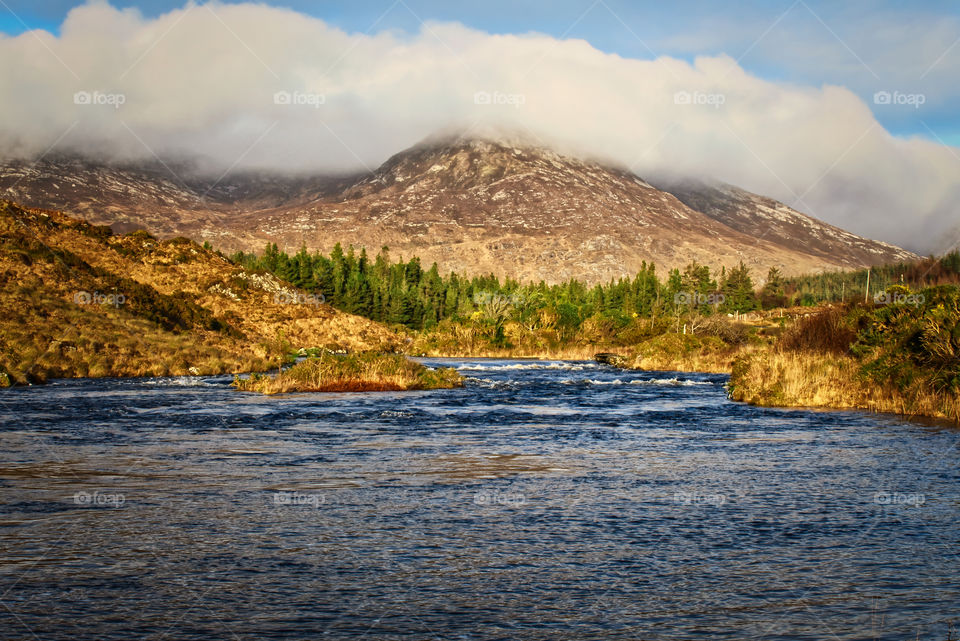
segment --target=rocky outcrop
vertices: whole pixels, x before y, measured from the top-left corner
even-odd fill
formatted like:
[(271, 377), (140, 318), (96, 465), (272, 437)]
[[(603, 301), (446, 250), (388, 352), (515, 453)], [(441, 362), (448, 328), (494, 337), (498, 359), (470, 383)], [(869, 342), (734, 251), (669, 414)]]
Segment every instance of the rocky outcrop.
[(628, 360), (623, 356), (618, 354), (604, 352), (595, 354), (594, 359), (599, 363), (609, 365), (620, 368), (625, 368), (628, 364)]

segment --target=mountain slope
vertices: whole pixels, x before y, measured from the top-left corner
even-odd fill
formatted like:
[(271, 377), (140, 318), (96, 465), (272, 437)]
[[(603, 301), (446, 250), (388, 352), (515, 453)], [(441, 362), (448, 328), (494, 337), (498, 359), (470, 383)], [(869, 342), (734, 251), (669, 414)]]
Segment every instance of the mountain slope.
[(391, 332), (371, 321), (335, 311), (272, 276), (247, 272), (227, 259), (184, 238), (159, 241), (142, 231), (119, 237), (105, 227), (94, 226), (58, 212), (26, 208), (0, 200), (0, 300), (6, 312), (0, 322), (0, 380), (28, 382), (66, 376), (214, 374), (264, 368), (266, 353), (262, 346), (283, 330), (293, 345), (358, 349), (392, 347), (396, 339)]
[(119, 233), (143, 228), (162, 236), (177, 235), (187, 228), (216, 226), (228, 221), (232, 213), (303, 203), (335, 193), (351, 182), (349, 178), (327, 177), (284, 177), (248, 173), (231, 176), (210, 177), (197, 174), (194, 168), (187, 164), (158, 162), (127, 166), (70, 156), (46, 158), (33, 163), (10, 161), (0, 164), (0, 196), (8, 200), (42, 208), (63, 211), (99, 224), (109, 224)]
[(421, 145), (390, 158), (377, 171), (332, 197), (298, 207), (257, 212), (246, 217), (247, 234), (257, 229), (293, 248), (302, 243), (328, 249), (335, 239), (376, 248), (385, 244), (402, 253), (438, 262), (443, 268), (471, 272), (489, 272), (532, 280), (560, 281), (574, 277), (594, 282), (635, 273), (644, 260), (662, 267), (681, 267), (692, 261), (729, 268), (742, 259), (760, 277), (774, 264), (788, 274), (903, 260), (912, 255), (897, 248), (861, 238), (795, 212), (786, 220), (785, 206), (757, 196), (753, 218), (720, 217), (713, 208), (702, 212), (630, 173), (560, 155), (544, 149), (508, 145), (492, 141), (455, 139)]
[(761, 278), (772, 265), (788, 274), (854, 267), (907, 259), (913, 255), (886, 244), (864, 239), (793, 211), (781, 204), (732, 187), (661, 190), (629, 172), (566, 156), (527, 144), (453, 137), (424, 143), (393, 156), (372, 173), (351, 179), (238, 175), (226, 178), (174, 180), (163, 167), (137, 170), (102, 166), (77, 166), (57, 161), (31, 168), (9, 163), (0, 169), (0, 193), (16, 194), (35, 206), (54, 204), (85, 215), (95, 222), (127, 229), (140, 225), (163, 235), (185, 235), (227, 250), (259, 250), (269, 241), (293, 251), (302, 245), (328, 252), (337, 241), (377, 250), (385, 244), (402, 256), (419, 255), (426, 263), (437, 262), (443, 271), (483, 273), (554, 283), (573, 278), (594, 282), (635, 274), (646, 261), (663, 268), (682, 267), (693, 260), (719, 268), (743, 261)]
[(960, 250), (960, 224), (946, 234), (940, 240), (937, 246), (937, 255)]
[(918, 259), (915, 254), (886, 243), (866, 239), (799, 212), (776, 200), (764, 197), (725, 183), (709, 184), (701, 181), (686, 180), (680, 182), (657, 184), (660, 188), (672, 194), (689, 207), (705, 214), (715, 220), (736, 230), (762, 238), (782, 246), (792, 246), (812, 256), (841, 262), (842, 266), (854, 268), (874, 264)]

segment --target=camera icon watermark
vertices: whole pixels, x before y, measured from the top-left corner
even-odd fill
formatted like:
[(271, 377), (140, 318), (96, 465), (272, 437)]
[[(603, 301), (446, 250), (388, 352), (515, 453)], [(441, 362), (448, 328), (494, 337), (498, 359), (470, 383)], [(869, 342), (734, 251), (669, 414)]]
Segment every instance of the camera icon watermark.
[(324, 495), (308, 493), (295, 492), (277, 492), (273, 494), (273, 504), (277, 506), (286, 506), (297, 507), (308, 506), (316, 509), (327, 502)]
[(674, 304), (678, 305), (693, 306), (710, 305), (714, 306), (723, 304), (725, 301), (725, 295), (718, 292), (707, 294), (696, 292), (681, 291), (674, 294)]
[(695, 491), (693, 492), (676, 492), (673, 497), (673, 501), (678, 504), (687, 506), (698, 505), (706, 505), (714, 507), (720, 507), (726, 503), (727, 499), (726, 495), (717, 493), (700, 493)]
[(311, 294), (284, 292), (279, 292), (274, 294), (274, 303), (280, 305), (310, 305), (316, 307), (326, 302), (324, 294)]
[(523, 304), (524, 300), (523, 294), (517, 292), (507, 295), (491, 291), (483, 291), (475, 292), (472, 299), (475, 305), (486, 305), (507, 306), (516, 307)]
[(83, 491), (78, 491), (73, 496), (73, 501), (75, 505), (102, 507), (111, 507), (118, 508), (124, 505), (126, 501), (124, 494), (114, 493), (102, 493), (98, 491), (91, 492)]
[(513, 93), (506, 93), (498, 91), (489, 92), (487, 91), (479, 91), (474, 94), (474, 104), (478, 105), (497, 106), (511, 106), (518, 109), (527, 102), (525, 94)]
[(73, 300), (76, 305), (88, 305), (92, 304), (101, 305), (109, 305), (118, 308), (127, 301), (125, 294), (103, 294), (97, 291), (92, 292), (84, 291), (79, 291), (74, 294)]
[(489, 505), (513, 506), (517, 507), (522, 505), (527, 501), (523, 494), (516, 492), (484, 491), (478, 491), (473, 498), (473, 504), (484, 506)]
[(273, 94), (273, 101), (275, 105), (290, 106), (309, 106), (318, 109), (326, 102), (325, 95), (313, 92), (287, 91), (279, 91)]
[(926, 498), (925, 494), (915, 493), (885, 492), (881, 491), (876, 493), (873, 498), (874, 503), (878, 505), (903, 505), (915, 507), (920, 507), (926, 503)]
[(905, 93), (898, 91), (889, 92), (889, 91), (882, 90), (874, 93), (873, 98), (874, 104), (879, 105), (906, 106), (911, 106), (917, 109), (926, 102), (926, 98), (925, 94), (919, 93)]
[(94, 90), (96, 91), (79, 91), (73, 94), (73, 102), (75, 105), (88, 106), (98, 106), (102, 105), (111, 106), (118, 110), (126, 101), (126, 94), (118, 93), (108, 93)]
[(686, 91), (680, 91), (675, 93), (673, 98), (674, 104), (683, 106), (690, 105), (709, 106), (718, 109), (725, 104), (726, 100), (725, 94), (719, 93), (708, 93), (697, 91), (692, 92)]
[(922, 294), (908, 294), (897, 292), (891, 292), (886, 291), (877, 293), (874, 297), (875, 304), (880, 305), (909, 305), (918, 307), (925, 302), (925, 296)]

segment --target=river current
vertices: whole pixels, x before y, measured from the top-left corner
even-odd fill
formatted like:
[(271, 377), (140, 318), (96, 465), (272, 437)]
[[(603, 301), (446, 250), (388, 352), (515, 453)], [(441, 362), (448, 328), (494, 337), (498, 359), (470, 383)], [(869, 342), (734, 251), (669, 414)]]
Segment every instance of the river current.
[(454, 365), (469, 379), (464, 389), (406, 393), (257, 395), (233, 391), (228, 377), (70, 380), (0, 392), (0, 638), (5, 639), (740, 639), (948, 639), (952, 620), (960, 621), (960, 433), (952, 428), (870, 413), (767, 409), (730, 402), (721, 375), (621, 371), (588, 362), (425, 360), (428, 365)]

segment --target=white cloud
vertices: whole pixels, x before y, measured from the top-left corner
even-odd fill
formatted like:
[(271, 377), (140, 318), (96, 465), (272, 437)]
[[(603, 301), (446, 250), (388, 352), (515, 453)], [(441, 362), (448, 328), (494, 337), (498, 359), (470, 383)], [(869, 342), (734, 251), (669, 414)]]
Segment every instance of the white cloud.
[[(864, 234), (923, 251), (933, 246), (944, 229), (955, 224), (954, 204), (960, 196), (960, 152), (925, 141), (894, 139), (875, 120), (866, 104), (846, 88), (782, 85), (748, 74), (727, 56), (702, 57), (690, 64), (676, 59), (633, 60), (603, 53), (580, 40), (560, 41), (544, 35), (491, 35), (454, 24), (426, 24), (419, 33), (348, 34), (295, 12), (258, 5), (191, 5), (151, 20), (95, 2), (71, 11), (58, 38), (39, 31), (0, 39), (0, 140), (11, 153), (38, 154), (54, 144), (130, 158), (202, 155), (217, 167), (262, 167), (300, 171), (341, 171), (376, 166), (390, 155), (445, 127), (478, 125), (520, 128), (550, 143), (632, 167), (642, 175), (666, 171), (716, 177), (780, 199), (825, 220)], [(92, 104), (75, 104), (75, 92), (89, 92)], [(285, 91), (289, 100), (274, 97)]]

